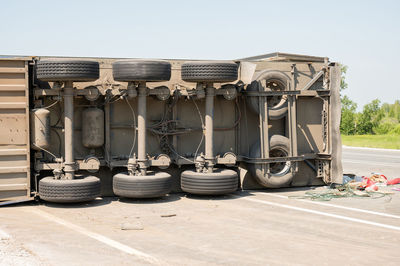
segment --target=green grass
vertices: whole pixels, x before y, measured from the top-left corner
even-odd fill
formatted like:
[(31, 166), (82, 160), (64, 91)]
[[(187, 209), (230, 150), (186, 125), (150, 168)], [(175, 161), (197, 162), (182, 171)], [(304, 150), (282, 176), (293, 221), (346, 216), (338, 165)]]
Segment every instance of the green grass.
[(343, 145), (359, 147), (384, 148), (389, 149), (400, 149), (400, 135), (342, 135), (342, 141)]

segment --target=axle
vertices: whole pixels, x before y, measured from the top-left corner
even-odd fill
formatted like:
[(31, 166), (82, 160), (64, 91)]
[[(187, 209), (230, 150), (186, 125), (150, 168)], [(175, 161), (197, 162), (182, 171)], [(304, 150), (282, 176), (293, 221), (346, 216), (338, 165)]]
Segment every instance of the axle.
[(147, 109), (146, 102), (147, 91), (145, 83), (140, 83), (139, 87), (138, 88), (139, 93), (138, 100), (138, 160), (138, 164), (141, 175), (146, 175), (147, 162), (146, 153), (146, 113)]
[(75, 164), (74, 157), (73, 128), (74, 130), (73, 119), (74, 115), (73, 96), (74, 98), (73, 83), (70, 81), (65, 82), (64, 91), (64, 138), (65, 138), (64, 142), (65, 160), (64, 165), (65, 179), (74, 179)]
[(214, 104), (215, 90), (216, 89), (211, 86), (209, 86), (206, 90), (205, 123), (205, 161), (208, 173), (209, 172), (213, 172), (214, 161), (213, 140), (213, 134), (214, 126), (213, 128), (214, 118)]

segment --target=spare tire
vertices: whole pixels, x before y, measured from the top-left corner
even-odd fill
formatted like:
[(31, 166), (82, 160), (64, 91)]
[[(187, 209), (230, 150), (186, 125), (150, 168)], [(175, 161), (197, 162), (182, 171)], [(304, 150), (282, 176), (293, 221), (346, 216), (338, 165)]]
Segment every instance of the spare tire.
[(134, 81), (145, 81), (149, 82), (154, 81), (154, 82), (161, 81), (166, 81), (170, 80), (171, 74), (171, 65), (169, 62), (161, 60), (122, 60), (114, 62), (112, 65), (113, 73), (114, 80), (119, 81), (125, 82)]
[(221, 195), (231, 193), (238, 189), (238, 176), (236, 172), (232, 170), (226, 169), (216, 169), (211, 173), (199, 173), (192, 170), (188, 170), (181, 173), (181, 187), (183, 191), (193, 194), (204, 195)]
[(93, 81), (99, 79), (99, 63), (95, 61), (73, 60), (41, 60), (37, 62), (36, 69), (36, 73), (37, 79), (44, 81), (48, 81), (52, 82), (57, 81), (75, 81), (80, 82)]
[(39, 181), (39, 195), (40, 199), (50, 202), (65, 203), (73, 203), (89, 201), (93, 200), (101, 194), (101, 185), (100, 181), (97, 177), (91, 176), (87, 176), (80, 178), (77, 174), (76, 179), (69, 180), (65, 179), (56, 179), (52, 176), (46, 177)]
[[(262, 168), (262, 164), (249, 164), (249, 168), (250, 172), (260, 185), (269, 188), (276, 188), (289, 186), (294, 177), (294, 175), (291, 170), (291, 161), (286, 162), (270, 163), (270, 173), (263, 175)], [(281, 135), (274, 135), (270, 138), (269, 149), (270, 149), (269, 156), (270, 158), (277, 157), (285, 157), (289, 156), (290, 150), (290, 144), (289, 139)], [(250, 154), (250, 158), (261, 158), (261, 150), (260, 141), (258, 141), (251, 147)]]
[(181, 69), (181, 74), (182, 80), (189, 82), (215, 82), (217, 83), (230, 82), (234, 81), (238, 79), (238, 66), (235, 62), (231, 61), (189, 61), (182, 64)]
[[(285, 73), (278, 71), (266, 70), (257, 74), (254, 80), (247, 88), (248, 91), (280, 91), (289, 90), (288, 86), (290, 79)], [(281, 96), (267, 96), (268, 111), (268, 115), (269, 119), (275, 120), (283, 118), (287, 114), (288, 106), (287, 98), (286, 94)], [(259, 115), (259, 97), (253, 96), (247, 96), (247, 102), (251, 110)]]
[(115, 195), (123, 197), (132, 198), (155, 198), (164, 196), (170, 192), (172, 188), (172, 179), (170, 174), (163, 172), (151, 172), (149, 171), (146, 176), (132, 176), (125, 172), (114, 175), (113, 180), (113, 191)]

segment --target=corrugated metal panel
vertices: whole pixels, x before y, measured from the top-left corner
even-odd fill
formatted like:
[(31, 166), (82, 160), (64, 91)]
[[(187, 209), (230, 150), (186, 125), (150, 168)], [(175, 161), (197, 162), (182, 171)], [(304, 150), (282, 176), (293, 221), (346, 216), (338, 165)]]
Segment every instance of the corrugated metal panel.
[(29, 59), (17, 58), (9, 58), (7, 59), (0, 59), (0, 206), (2, 201), (17, 201), (31, 198), (30, 187), (30, 152), (29, 129), (29, 94), (28, 67)]

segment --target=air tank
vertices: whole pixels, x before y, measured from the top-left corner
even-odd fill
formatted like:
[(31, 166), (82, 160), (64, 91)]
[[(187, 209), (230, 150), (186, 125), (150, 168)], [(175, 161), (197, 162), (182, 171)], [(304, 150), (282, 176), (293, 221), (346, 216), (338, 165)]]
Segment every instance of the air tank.
[(50, 111), (41, 107), (40, 109), (35, 109), (31, 111), (31, 140), (32, 148), (36, 150), (47, 149), (50, 145), (51, 140), (50, 135)]
[(104, 114), (103, 110), (93, 107), (85, 109), (82, 113), (82, 143), (84, 147), (89, 148), (96, 148), (101, 147), (104, 143)]

